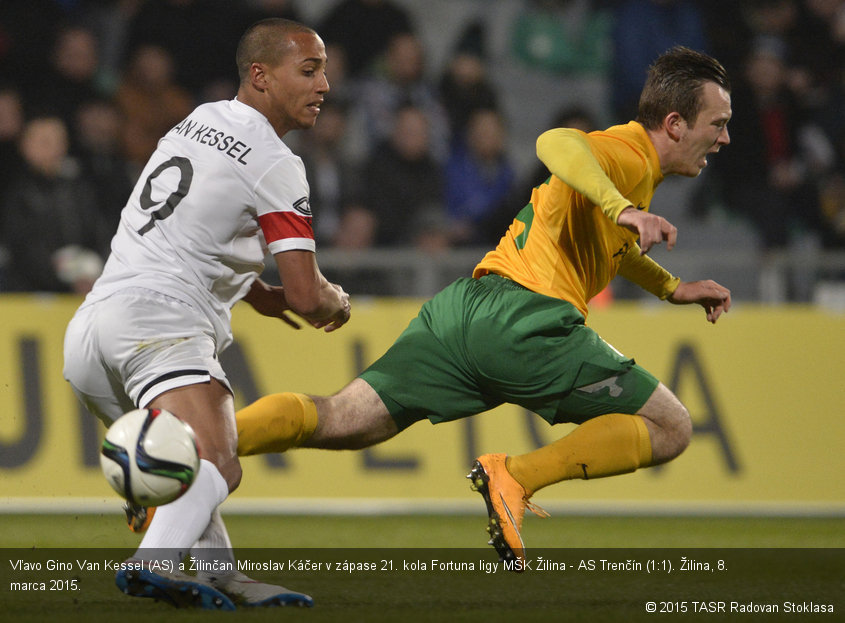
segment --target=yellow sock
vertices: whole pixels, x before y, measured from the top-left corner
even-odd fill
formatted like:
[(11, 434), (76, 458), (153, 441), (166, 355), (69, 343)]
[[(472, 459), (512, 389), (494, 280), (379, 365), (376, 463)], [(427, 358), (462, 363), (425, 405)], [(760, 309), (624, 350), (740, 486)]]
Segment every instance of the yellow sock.
[(644, 420), (641, 416), (622, 414), (608, 414), (591, 419), (580, 425), (569, 434), (555, 442), (523, 455), (508, 457), (506, 466), (516, 480), (524, 486), (529, 495), (546, 486), (563, 480), (576, 479), (591, 479), (631, 472), (652, 462), (652, 452), (649, 434)]
[(265, 396), (237, 412), (236, 417), (238, 436), (238, 456), (248, 456), (257, 454), (282, 452), (292, 447), (299, 446), (312, 435), (316, 427), (318, 418), (316, 407), (312, 399), (306, 395), (288, 392)]

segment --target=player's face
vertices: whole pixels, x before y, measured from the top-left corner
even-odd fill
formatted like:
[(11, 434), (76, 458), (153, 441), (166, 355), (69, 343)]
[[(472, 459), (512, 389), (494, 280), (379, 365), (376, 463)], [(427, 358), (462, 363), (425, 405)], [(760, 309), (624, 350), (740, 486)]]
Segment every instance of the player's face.
[(318, 36), (308, 33), (295, 33), (291, 38), (291, 45), (279, 65), (265, 68), (267, 80), (267, 93), (269, 97), (271, 121), (279, 134), (295, 129), (306, 129), (314, 126), (325, 94), (330, 90), (325, 73), (327, 59), (324, 44)]
[(718, 152), (721, 147), (730, 143), (727, 125), (732, 115), (730, 94), (716, 83), (708, 82), (702, 88), (702, 107), (697, 117), (692, 125), (682, 120), (678, 145), (678, 153), (673, 173), (691, 177), (697, 176), (707, 164), (707, 155)]

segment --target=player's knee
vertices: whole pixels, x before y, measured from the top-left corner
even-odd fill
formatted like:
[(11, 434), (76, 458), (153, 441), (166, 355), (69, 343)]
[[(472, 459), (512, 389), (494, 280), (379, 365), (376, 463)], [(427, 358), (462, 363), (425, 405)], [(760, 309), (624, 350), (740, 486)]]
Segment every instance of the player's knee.
[(676, 396), (664, 385), (660, 384), (639, 414), (647, 419), (652, 443), (652, 464), (657, 465), (672, 460), (681, 454), (689, 445), (692, 435), (692, 423), (689, 412)]
[(672, 414), (671, 423), (669, 430), (669, 444), (667, 444), (667, 455), (665, 460), (670, 460), (675, 458), (681, 454), (688, 446), (692, 437), (692, 423), (690, 415), (687, 409), (679, 402), (677, 407)]
[(241, 481), (242, 475), (242, 468), (236, 456), (233, 461), (231, 461), (222, 469), (220, 471), (226, 482), (230, 493), (236, 490)]
[(227, 453), (217, 453), (211, 456), (207, 455), (213, 453), (208, 453), (205, 458), (214, 464), (225, 481), (230, 493), (237, 489), (241, 481), (242, 475), (242, 469), (238, 457)]

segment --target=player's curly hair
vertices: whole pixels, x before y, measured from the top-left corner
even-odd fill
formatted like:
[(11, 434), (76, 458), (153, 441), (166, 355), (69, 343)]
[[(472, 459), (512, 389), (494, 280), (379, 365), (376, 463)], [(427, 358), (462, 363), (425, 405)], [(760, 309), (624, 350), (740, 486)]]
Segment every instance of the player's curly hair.
[(678, 112), (690, 125), (694, 124), (701, 109), (702, 103), (700, 95), (703, 85), (712, 81), (730, 93), (730, 83), (725, 69), (717, 60), (710, 56), (683, 46), (675, 46), (657, 58), (648, 71), (647, 79), (639, 100), (638, 114), (636, 120), (647, 129), (654, 130), (659, 128), (667, 114)]
[(238, 44), (236, 54), (236, 62), (240, 81), (244, 82), (249, 76), (249, 69), (252, 63), (257, 62), (266, 63), (272, 65), (278, 64), (290, 47), (290, 35), (296, 33), (317, 34), (313, 29), (298, 22), (282, 18), (268, 18), (259, 21), (250, 26), (241, 37)]

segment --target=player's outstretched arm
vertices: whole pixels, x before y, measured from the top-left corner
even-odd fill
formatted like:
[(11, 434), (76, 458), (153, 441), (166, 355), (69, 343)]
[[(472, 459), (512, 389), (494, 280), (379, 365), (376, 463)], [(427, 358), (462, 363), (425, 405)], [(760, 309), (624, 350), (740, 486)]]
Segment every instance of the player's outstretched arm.
[(327, 332), (334, 331), (344, 325), (350, 318), (350, 304), (348, 295), (340, 286), (328, 282), (319, 270), (314, 253), (310, 251), (292, 250), (279, 252), (274, 255), (284, 289), (285, 298), (291, 310), (316, 328), (322, 328)]
[(726, 288), (711, 280), (681, 282), (673, 293), (666, 299), (675, 304), (687, 304), (696, 303), (702, 306), (706, 312), (707, 320), (712, 323), (716, 322), (723, 312), (726, 313), (730, 309), (731, 303), (730, 291)]

